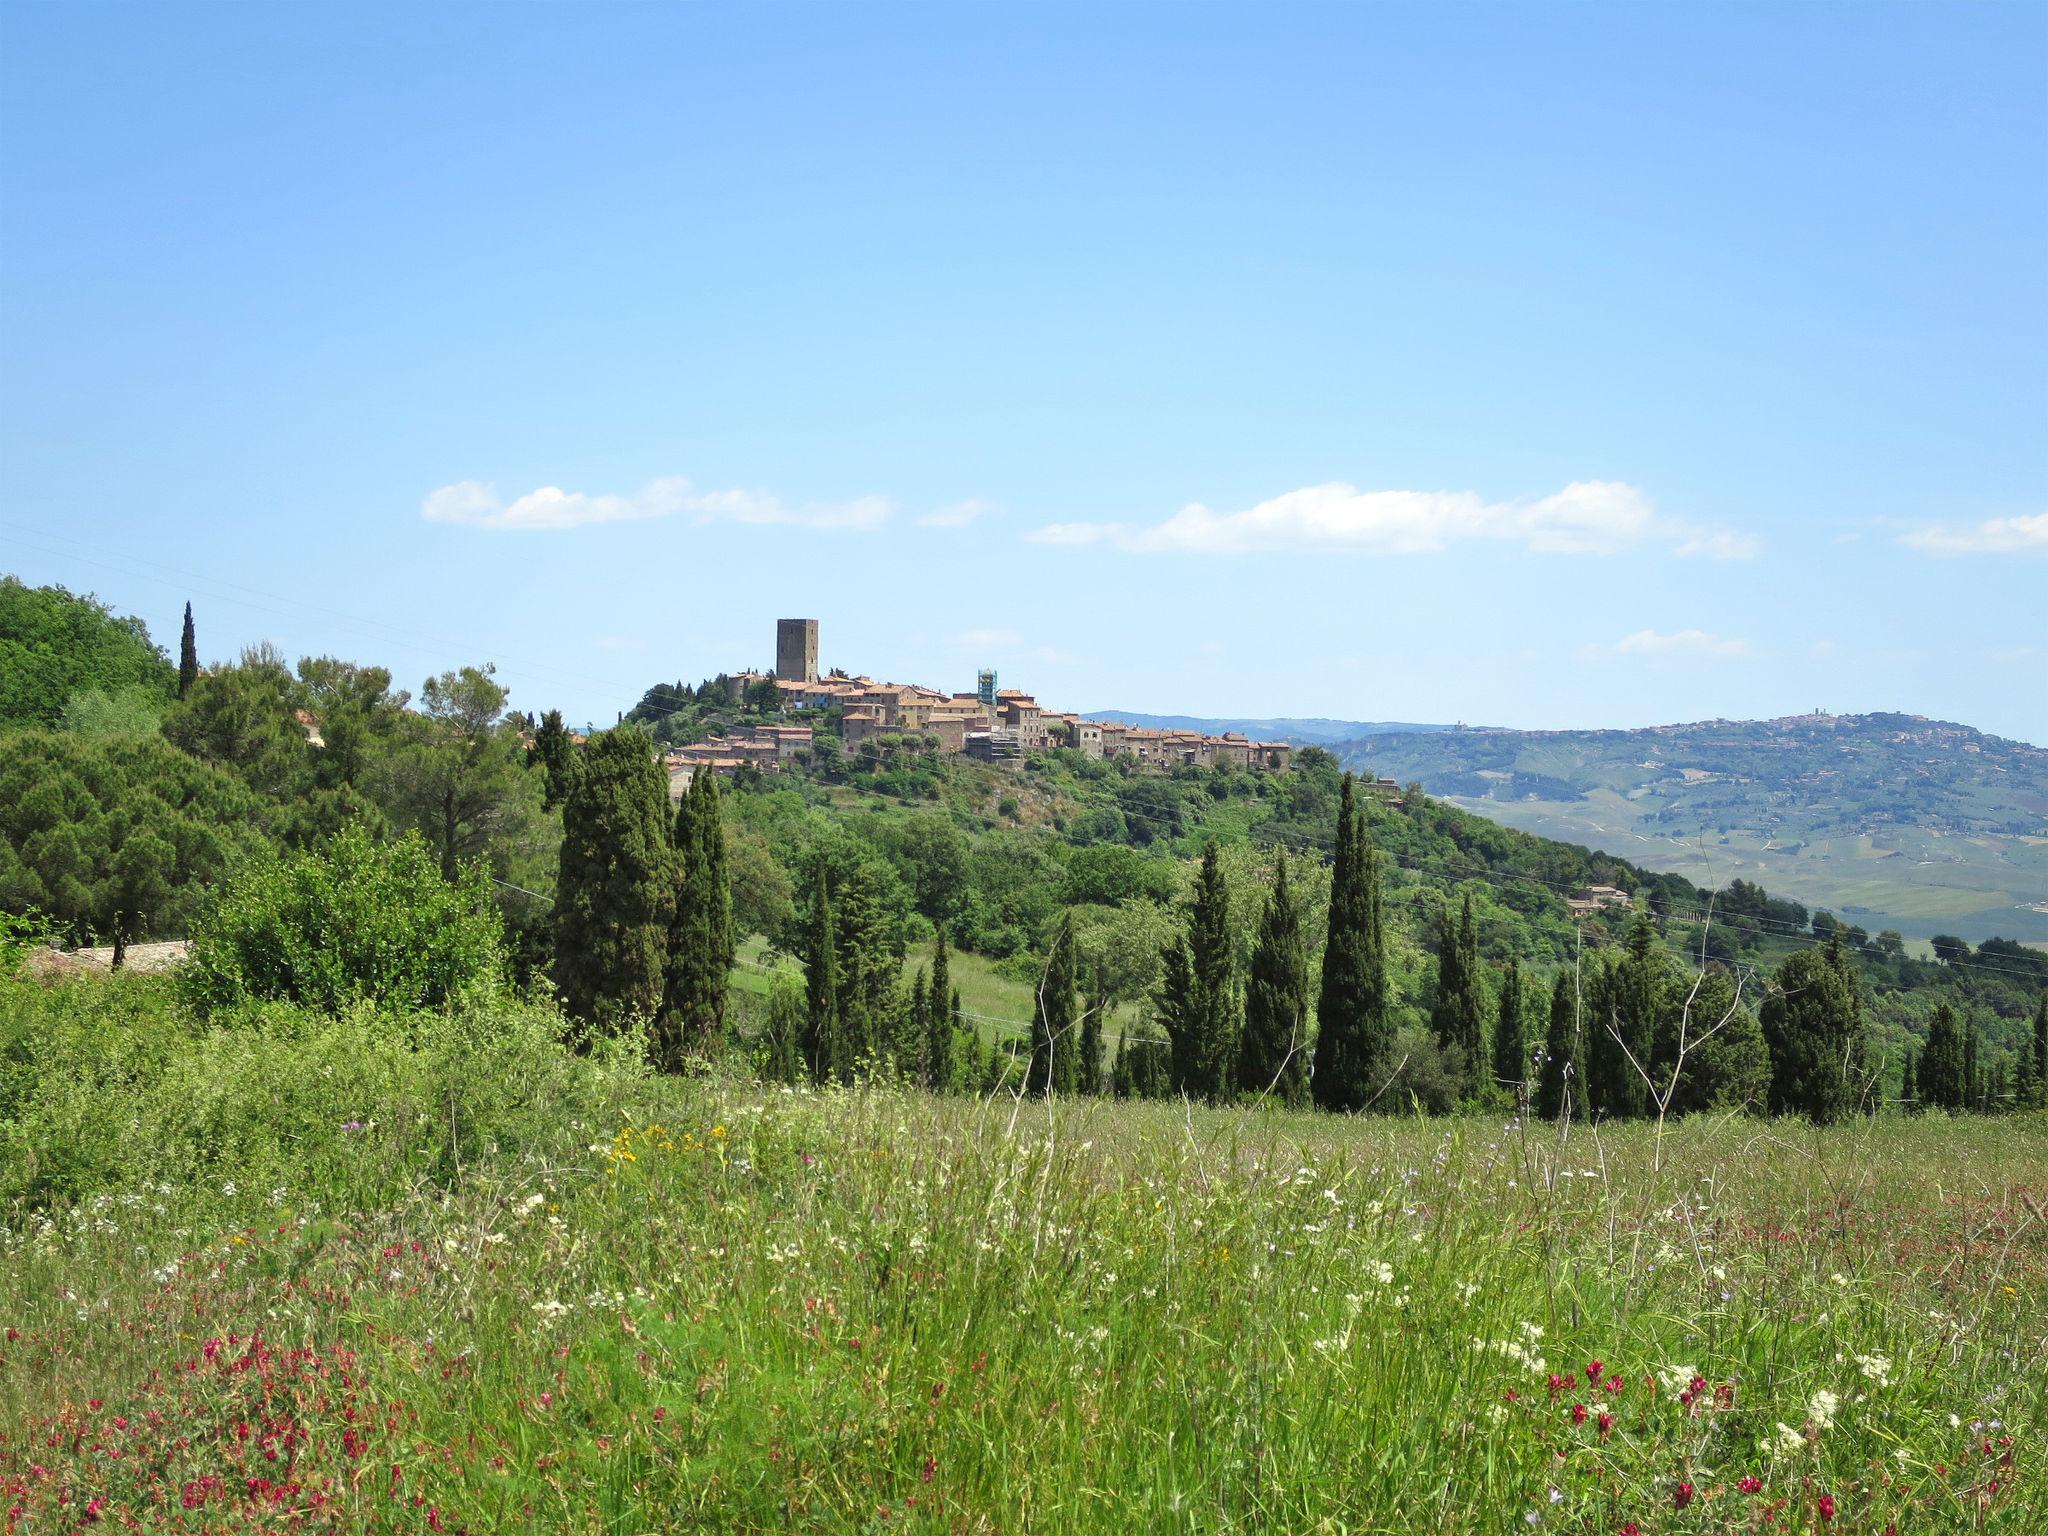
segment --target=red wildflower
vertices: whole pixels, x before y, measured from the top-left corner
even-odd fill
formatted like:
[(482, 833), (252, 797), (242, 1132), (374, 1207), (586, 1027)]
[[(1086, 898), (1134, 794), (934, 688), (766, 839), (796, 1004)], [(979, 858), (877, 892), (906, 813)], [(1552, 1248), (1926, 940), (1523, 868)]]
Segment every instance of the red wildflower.
[(1600, 1433), (1605, 1436), (1611, 1433), (1614, 1421), (1612, 1414), (1603, 1412), (1598, 1415), (1597, 1423)]
[(1687, 1507), (1693, 1500), (1695, 1496), (1695, 1489), (1693, 1483), (1681, 1481), (1675, 1486), (1673, 1494), (1674, 1508), (1681, 1510)]
[(1572, 1410), (1572, 1416), (1574, 1424), (1584, 1424), (1588, 1417), (1588, 1411), (1584, 1403), (1574, 1403)]
[(1753, 1494), (1762, 1490), (1761, 1480), (1752, 1474), (1741, 1479), (1738, 1484), (1738, 1490), (1746, 1494)]
[(922, 1480), (926, 1483), (932, 1482), (935, 1476), (937, 1465), (935, 1458), (927, 1457), (923, 1465), (922, 1474)]
[(1618, 1536), (1641, 1536), (1640, 1526), (1635, 1521), (1628, 1521), (1620, 1528)]
[(1834, 1519), (1836, 1512), (1835, 1502), (1830, 1494), (1822, 1494), (1818, 1501), (1818, 1512), (1823, 1522), (1828, 1522)]
[(1605, 1372), (1605, 1363), (1597, 1359), (1590, 1362), (1585, 1368), (1586, 1373), (1589, 1383), (1597, 1386)]

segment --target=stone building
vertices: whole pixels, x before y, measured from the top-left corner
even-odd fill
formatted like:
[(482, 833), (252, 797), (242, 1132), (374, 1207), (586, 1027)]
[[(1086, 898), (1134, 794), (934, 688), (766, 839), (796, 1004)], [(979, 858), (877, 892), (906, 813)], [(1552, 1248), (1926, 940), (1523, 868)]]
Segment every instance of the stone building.
[(775, 675), (780, 680), (809, 683), (817, 681), (819, 653), (819, 621), (815, 619), (782, 619), (777, 621)]

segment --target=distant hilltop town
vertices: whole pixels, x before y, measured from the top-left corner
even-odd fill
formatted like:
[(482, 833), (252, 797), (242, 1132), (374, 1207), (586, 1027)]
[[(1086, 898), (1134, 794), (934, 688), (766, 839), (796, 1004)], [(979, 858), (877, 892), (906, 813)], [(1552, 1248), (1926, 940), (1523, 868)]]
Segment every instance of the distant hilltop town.
[[(1062, 747), (1104, 760), (1123, 759), (1142, 769), (1163, 771), (1182, 766), (1221, 766), (1286, 771), (1294, 749), (1286, 742), (1256, 741), (1234, 732), (1218, 736), (1190, 730), (1163, 730), (1089, 719), (1045, 708), (1030, 693), (998, 687), (995, 670), (981, 670), (975, 691), (949, 694), (922, 685), (879, 682), (869, 676), (819, 671), (819, 620), (785, 619), (777, 621), (774, 674), (748, 672), (727, 678), (735, 703), (772, 684), (785, 715), (835, 710), (839, 742), (848, 753), (883, 735), (922, 735), (933, 750), (993, 762), (1017, 760), (1032, 752)], [(668, 759), (672, 777), (685, 778), (699, 768), (729, 774), (744, 766), (775, 772), (815, 747), (813, 725), (736, 725), (727, 734), (671, 751)]]

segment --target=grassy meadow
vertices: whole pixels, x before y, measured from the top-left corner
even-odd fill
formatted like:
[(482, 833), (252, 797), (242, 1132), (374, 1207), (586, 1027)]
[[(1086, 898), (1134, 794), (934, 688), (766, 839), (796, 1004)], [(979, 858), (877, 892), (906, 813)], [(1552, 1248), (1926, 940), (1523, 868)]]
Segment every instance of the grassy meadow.
[(385, 1531), (1481, 1532), (2040, 1531), (2048, 1528), (2048, 1135), (2041, 1119), (1881, 1119), (1829, 1130), (1728, 1118), (1600, 1131), (1483, 1119), (1363, 1119), (1118, 1102), (939, 1099), (892, 1087), (817, 1091), (648, 1075), (630, 1043), (582, 1057), (559, 1048), (546, 1010), (497, 1000), (408, 1020), (266, 1008), (224, 1023), (195, 1023), (149, 981), (0, 983), (0, 1525), (6, 1530)]

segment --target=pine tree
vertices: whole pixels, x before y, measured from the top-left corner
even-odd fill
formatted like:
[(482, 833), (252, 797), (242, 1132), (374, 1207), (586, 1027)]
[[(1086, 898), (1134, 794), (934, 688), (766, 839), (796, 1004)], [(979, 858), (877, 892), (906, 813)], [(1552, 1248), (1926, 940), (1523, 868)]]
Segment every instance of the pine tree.
[(1583, 1111), (1578, 1022), (1578, 1001), (1571, 971), (1561, 970), (1554, 979), (1550, 1004), (1549, 1022), (1536, 1098), (1536, 1113), (1545, 1120), (1556, 1120)]
[(1298, 910), (1289, 885), (1287, 859), (1281, 855), (1250, 960), (1245, 992), (1244, 1021), (1238, 1071), (1238, 1087), (1248, 1095), (1271, 1093), (1287, 1104), (1301, 1104), (1307, 1088), (1308, 957)]
[(806, 998), (804, 1056), (814, 1082), (851, 1081), (851, 1053), (846, 1050), (841, 1023), (837, 966), (837, 943), (827, 871), (823, 860), (817, 862), (809, 908), (804, 916), (803, 939)]
[(1234, 1089), (1240, 1028), (1239, 1001), (1234, 982), (1228, 911), (1228, 891), (1213, 842), (1205, 852), (1184, 937), (1167, 948), (1158, 1000), (1160, 1017), (1171, 1041), (1175, 1090), (1217, 1102)]
[(1338, 820), (1327, 935), (1317, 1007), (1318, 1023), (1311, 1088), (1315, 1104), (1329, 1110), (1352, 1113), (1365, 1107), (1377, 1091), (1393, 1045), (1377, 860), (1362, 810), (1355, 804), (1354, 779), (1347, 773), (1343, 782)]
[(666, 1070), (678, 1070), (686, 1059), (714, 1056), (723, 1043), (726, 998), (734, 950), (734, 931), (724, 853), (724, 832), (715, 775), (699, 771), (678, 806), (672, 829), (676, 895), (669, 934), (663, 1001), (655, 1033), (656, 1061)]
[(1035, 1003), (1026, 1091), (1033, 1094), (1072, 1096), (1078, 1083), (1079, 1042), (1076, 1036), (1076, 947), (1070, 915), (1063, 917), (1053, 939), (1041, 977)]
[(1916, 1077), (1920, 1106), (1957, 1111), (1964, 1107), (1967, 1096), (1964, 1048), (1953, 1010), (1945, 1002), (1936, 1008), (1930, 1020), (1926, 1042), (1919, 1058)]
[(1493, 1043), (1493, 1078), (1520, 1102), (1527, 1087), (1528, 1064), (1523, 1012), (1523, 985), (1519, 964), (1511, 960), (1506, 971), (1500, 998)]
[[(1820, 1124), (1833, 1124), (1866, 1107), (1864, 1026), (1854, 980), (1836, 932), (1824, 951), (1805, 950), (1788, 957), (1773, 975), (1771, 993), (1759, 1013), (1772, 1065), (1770, 1105), (1773, 1114), (1801, 1114)], [(1929, 1065), (1923, 1056), (1922, 1079), (1924, 1096)]]
[(182, 701), (198, 678), (198, 661), (196, 647), (196, 637), (192, 607), (189, 601), (184, 606), (177, 688), (177, 697)]
[(942, 928), (936, 933), (932, 960), (930, 988), (927, 995), (926, 1044), (924, 1055), (925, 1084), (932, 1092), (951, 1092), (956, 1086), (955, 1058), (955, 1033), (958, 1004), (950, 984), (949, 961), (945, 934)]
[(652, 740), (636, 727), (625, 727), (596, 736), (587, 750), (585, 768), (563, 808), (563, 835), (555, 907), (555, 979), (569, 1017), (605, 1032), (622, 1029), (635, 1017), (652, 1017), (660, 1005), (668, 931), (674, 902), (666, 778), (656, 760)]

